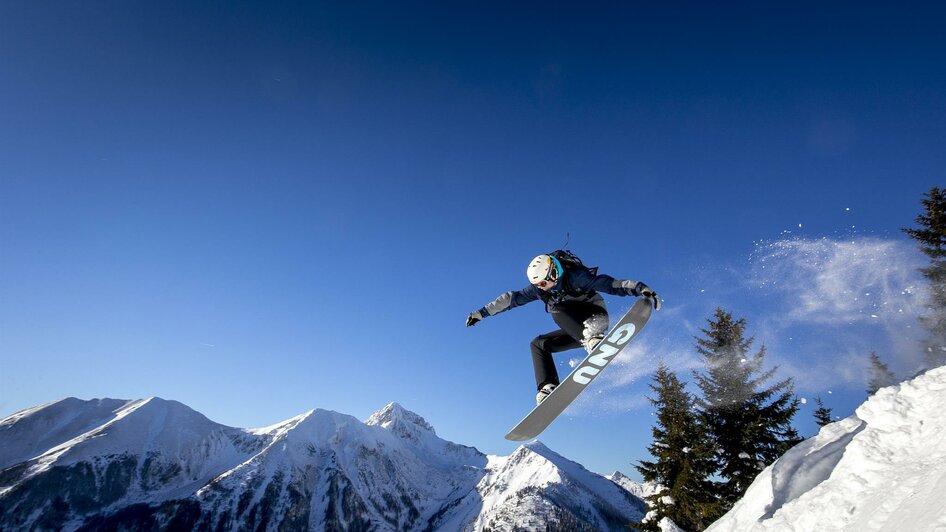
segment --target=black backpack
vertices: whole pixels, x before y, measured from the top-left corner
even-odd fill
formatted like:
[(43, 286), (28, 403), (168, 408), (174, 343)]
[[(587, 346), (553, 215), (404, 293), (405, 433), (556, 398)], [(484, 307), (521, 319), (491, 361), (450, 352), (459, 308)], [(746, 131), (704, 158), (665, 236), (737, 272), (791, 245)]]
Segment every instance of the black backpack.
[(569, 270), (580, 269), (585, 271), (593, 275), (597, 275), (598, 267), (589, 267), (585, 266), (579, 257), (569, 250), (563, 249), (562, 249), (549, 252), (548, 255), (553, 257), (559, 261), (566, 272)]
[[(563, 249), (548, 252), (548, 255), (558, 260), (564, 270), (561, 281), (563, 283), (561, 295), (566, 295), (572, 297), (577, 297), (586, 294), (590, 292), (576, 290), (569, 284), (568, 271), (581, 270), (585, 271), (593, 275), (597, 275), (598, 267), (589, 267), (583, 264), (582, 260), (569, 250)], [(548, 312), (550, 303), (558, 299), (548, 292), (540, 291), (540, 297), (545, 304), (546, 312)]]

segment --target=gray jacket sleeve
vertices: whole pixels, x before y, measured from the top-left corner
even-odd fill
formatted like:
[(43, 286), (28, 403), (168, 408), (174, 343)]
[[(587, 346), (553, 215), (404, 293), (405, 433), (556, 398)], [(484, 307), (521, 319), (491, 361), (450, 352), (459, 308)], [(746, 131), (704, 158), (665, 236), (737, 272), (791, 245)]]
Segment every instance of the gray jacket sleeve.
[(480, 313), (485, 317), (494, 315), (539, 299), (539, 289), (532, 285), (530, 285), (522, 290), (505, 292), (487, 305), (480, 309)]

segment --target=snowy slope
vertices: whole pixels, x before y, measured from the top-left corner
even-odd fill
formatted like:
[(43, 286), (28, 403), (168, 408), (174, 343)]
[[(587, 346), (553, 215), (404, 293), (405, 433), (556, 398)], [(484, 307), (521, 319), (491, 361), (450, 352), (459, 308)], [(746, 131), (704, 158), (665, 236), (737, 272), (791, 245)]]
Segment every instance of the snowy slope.
[(644, 499), (656, 492), (657, 485), (649, 482), (643, 483), (639, 483), (631, 479), (619, 471), (617, 471), (605, 477), (617, 484), (629, 492), (637, 498)]
[[(198, 498), (203, 506), (212, 508), (215, 514), (238, 514), (241, 501), (248, 500), (247, 507), (265, 509), (276, 522), (291, 521), (312, 529), (338, 528), (351, 518), (375, 526), (403, 530), (421, 528), (461, 492), (479, 478), (486, 457), (473, 450), (464, 454), (429, 454), (429, 447), (444, 451), (449, 445), (431, 434), (423, 440), (424, 446), (414, 446), (414, 441), (382, 428), (362, 423), (353, 417), (324, 410), (315, 410), (282, 424), (257, 433), (270, 439), (267, 447), (247, 461), (221, 475), (199, 491)], [(319, 501), (326, 501), (326, 511), (312, 511)], [(360, 495), (345, 498), (346, 490)]]
[(643, 503), (615, 483), (590, 472), (536, 442), (518, 449), (508, 457), (487, 457), (474, 448), (442, 440), (423, 418), (393, 402), (363, 422), (347, 415), (316, 409), (275, 425), (257, 429), (238, 429), (217, 424), (180, 403), (153, 398), (133, 401), (68, 399), (26, 410), (0, 422), (0, 530), (106, 528), (220, 530), (254, 529), (329, 530), (546, 530), (616, 530), (642, 517)]
[(35, 457), (56, 446), (64, 443), (108, 422), (116, 417), (118, 411), (130, 401), (110, 400), (81, 401), (75, 398), (69, 398), (42, 405), (20, 412), (0, 421), (0, 441), (5, 442), (0, 454), (0, 469)]
[[(610, 480), (623, 488), (636, 497), (645, 500), (649, 496), (653, 495), (657, 491), (658, 485), (651, 482), (639, 483), (632, 480), (619, 471), (617, 471), (607, 477)], [(657, 526), (661, 532), (685, 532), (669, 519), (665, 517), (659, 521)], [(648, 516), (645, 521), (652, 517)]]
[(795, 447), (759, 475), (740, 502), (726, 515), (707, 529), (716, 532), (743, 531), (946, 531), (946, 502), (942, 499), (946, 489), (946, 417), (942, 414), (946, 399), (946, 367), (931, 370), (910, 381), (882, 389), (869, 399), (849, 418), (823, 427), (819, 434)]
[[(634, 516), (634, 521), (641, 520), (646, 509), (643, 502), (610, 480), (590, 472), (580, 465), (564, 458), (536, 440), (520, 447), (507, 458), (492, 457), (488, 474), (476, 487), (484, 508), (473, 524), (476, 529), (501, 525), (504, 529), (527, 530), (541, 529), (548, 521), (560, 521), (568, 529), (616, 530), (628, 525), (627, 516)], [(523, 506), (529, 508), (528, 512), (520, 511)]]
[(87, 513), (101, 512), (135, 503), (153, 504), (186, 496), (224, 470), (233, 467), (251, 455), (259, 445), (243, 431), (214, 423), (181, 403), (154, 398), (133, 401), (103, 400), (86, 401), (70, 398), (24, 411), (0, 421), (0, 493), (0, 529), (55, 527), (60, 519), (64, 524), (75, 517), (65, 509), (75, 507)]

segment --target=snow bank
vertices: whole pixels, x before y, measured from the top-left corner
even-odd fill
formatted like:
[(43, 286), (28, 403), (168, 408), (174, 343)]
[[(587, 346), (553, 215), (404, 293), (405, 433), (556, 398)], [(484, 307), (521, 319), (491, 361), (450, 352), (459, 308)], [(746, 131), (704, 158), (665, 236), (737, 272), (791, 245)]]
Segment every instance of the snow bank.
[(715, 532), (746, 531), (946, 531), (946, 459), (946, 418), (942, 415), (946, 400), (946, 371), (946, 367), (932, 370), (910, 381), (882, 389), (860, 406), (850, 418), (825, 426), (816, 436), (796, 446), (758, 476), (741, 501), (727, 514), (706, 530)]

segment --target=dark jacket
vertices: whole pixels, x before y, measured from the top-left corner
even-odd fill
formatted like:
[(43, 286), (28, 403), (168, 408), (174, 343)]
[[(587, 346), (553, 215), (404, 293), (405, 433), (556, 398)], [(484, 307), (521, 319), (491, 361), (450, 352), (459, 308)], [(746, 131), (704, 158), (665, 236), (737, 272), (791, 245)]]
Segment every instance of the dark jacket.
[(579, 269), (566, 269), (563, 276), (552, 289), (546, 292), (531, 284), (521, 290), (506, 292), (479, 310), (483, 317), (491, 316), (536, 300), (546, 300), (550, 309), (565, 301), (583, 301), (595, 304), (606, 310), (605, 303), (599, 292), (621, 296), (640, 296), (639, 287), (643, 285), (637, 281), (629, 280), (619, 280), (605, 274), (594, 275), (587, 271)]

